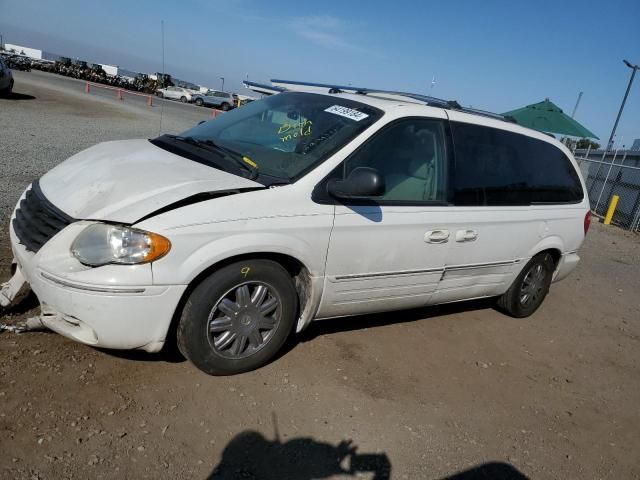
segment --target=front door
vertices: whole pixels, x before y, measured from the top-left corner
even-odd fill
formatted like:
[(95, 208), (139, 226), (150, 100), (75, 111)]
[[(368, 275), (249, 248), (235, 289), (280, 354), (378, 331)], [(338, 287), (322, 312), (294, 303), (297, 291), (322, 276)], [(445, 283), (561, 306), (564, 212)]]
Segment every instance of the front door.
[(444, 111), (441, 118), (411, 118), (395, 121), (385, 127), (342, 163), (334, 175), (344, 178), (355, 168), (364, 166), (374, 168), (385, 178), (386, 193), (369, 203), (338, 203), (335, 208), (335, 218), (328, 251), (324, 292), (318, 317), (328, 317), (416, 307), (428, 304), (442, 277), (451, 233), (447, 227), (446, 184), (449, 147), (445, 141), (447, 128)]

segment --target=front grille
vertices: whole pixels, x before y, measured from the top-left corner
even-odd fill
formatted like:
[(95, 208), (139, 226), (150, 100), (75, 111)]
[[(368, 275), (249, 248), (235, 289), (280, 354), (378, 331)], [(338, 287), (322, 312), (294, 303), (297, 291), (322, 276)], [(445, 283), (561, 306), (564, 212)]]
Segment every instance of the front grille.
[(40, 188), (38, 181), (35, 181), (26, 193), (25, 197), (20, 203), (13, 221), (13, 228), (21, 244), (25, 246), (28, 251), (37, 252), (49, 240), (55, 235), (67, 226), (76, 220), (60, 210), (47, 200)]

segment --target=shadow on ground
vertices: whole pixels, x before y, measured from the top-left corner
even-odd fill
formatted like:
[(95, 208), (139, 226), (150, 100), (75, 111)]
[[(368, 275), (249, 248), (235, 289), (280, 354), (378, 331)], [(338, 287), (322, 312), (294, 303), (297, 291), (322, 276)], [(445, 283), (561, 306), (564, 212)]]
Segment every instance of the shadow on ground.
[[(386, 453), (357, 453), (358, 447), (350, 440), (344, 440), (335, 445), (318, 441), (311, 437), (297, 437), (281, 442), (276, 427), (276, 439), (272, 441), (265, 438), (261, 433), (251, 430), (243, 431), (230, 440), (222, 453), (221, 460), (213, 469), (207, 480), (233, 480), (237, 479), (262, 480), (303, 480), (337, 478), (371, 478), (375, 480), (387, 480), (391, 478), (392, 465)], [(439, 480), (528, 480), (527, 476), (510, 464), (502, 462), (487, 462), (442, 478)]]
[(489, 462), (477, 466), (440, 479), (441, 480), (529, 480), (527, 476), (511, 465), (503, 462)]
[(36, 99), (36, 97), (31, 95), (14, 92), (12, 92), (8, 94), (1, 95), (0, 98), (10, 100), (32, 100)]
[(417, 309), (395, 311), (373, 314), (337, 318), (312, 322), (309, 326), (298, 338), (302, 342), (311, 340), (322, 335), (378, 327), (395, 324), (408, 323), (440, 316), (495, 308), (495, 299), (489, 298), (431, 306)]
[(282, 442), (278, 437), (273, 441), (268, 440), (260, 433), (253, 431), (244, 431), (234, 437), (224, 449), (220, 463), (214, 468), (208, 479), (215, 480), (249, 479), (272, 480), (294, 479), (299, 480), (324, 479), (339, 475), (343, 478), (361, 478), (362, 474), (369, 474), (369, 478), (380, 480), (391, 478), (391, 464), (387, 455), (383, 453), (375, 454), (357, 454), (357, 446), (351, 441), (343, 441), (335, 445), (318, 441), (310, 437), (298, 437)]

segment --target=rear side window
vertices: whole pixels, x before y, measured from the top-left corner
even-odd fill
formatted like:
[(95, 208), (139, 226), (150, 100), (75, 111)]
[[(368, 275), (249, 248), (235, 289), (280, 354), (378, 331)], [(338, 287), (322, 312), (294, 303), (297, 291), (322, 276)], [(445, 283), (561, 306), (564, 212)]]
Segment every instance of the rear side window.
[(578, 203), (584, 198), (579, 178), (571, 162), (561, 150), (546, 142), (519, 134), (498, 129), (465, 123), (451, 122), (455, 152), (455, 168), (453, 169), (454, 203), (458, 205), (524, 205), (544, 203)]

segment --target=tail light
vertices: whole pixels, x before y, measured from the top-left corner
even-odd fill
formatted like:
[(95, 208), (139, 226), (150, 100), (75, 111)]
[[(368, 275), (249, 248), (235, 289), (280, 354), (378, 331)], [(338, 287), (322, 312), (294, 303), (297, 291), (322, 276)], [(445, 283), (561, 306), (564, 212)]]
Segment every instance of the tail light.
[(589, 211), (586, 212), (584, 219), (584, 234), (586, 235), (589, 229), (591, 222), (591, 212)]

